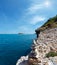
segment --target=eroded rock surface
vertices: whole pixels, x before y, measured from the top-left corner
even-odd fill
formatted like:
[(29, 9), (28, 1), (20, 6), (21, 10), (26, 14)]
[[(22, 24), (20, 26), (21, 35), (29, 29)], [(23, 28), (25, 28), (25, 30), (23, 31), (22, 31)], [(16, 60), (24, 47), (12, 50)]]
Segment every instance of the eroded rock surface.
[(57, 56), (53, 57), (51, 57), (47, 58), (46, 55), (47, 53), (52, 52), (57, 52), (57, 28), (52, 28), (54, 29), (46, 29), (45, 31), (41, 32), (40, 31), (39, 37), (35, 40), (34, 40), (31, 48), (32, 50), (29, 55), (25, 57), (21, 57), (18, 61), (16, 65), (57, 65)]

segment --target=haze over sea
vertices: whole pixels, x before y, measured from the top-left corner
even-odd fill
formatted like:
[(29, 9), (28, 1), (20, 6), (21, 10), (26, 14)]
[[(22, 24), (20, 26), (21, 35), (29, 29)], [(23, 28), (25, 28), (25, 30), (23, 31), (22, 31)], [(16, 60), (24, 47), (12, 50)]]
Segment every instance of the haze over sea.
[(29, 35), (25, 34), (27, 35), (23, 34), (25, 35), (12, 34), (0, 34), (0, 65), (16, 65), (17, 60), (22, 56), (26, 55), (32, 50), (30, 49), (32, 42), (32, 40), (35, 39), (36, 35), (34, 34), (27, 34)]

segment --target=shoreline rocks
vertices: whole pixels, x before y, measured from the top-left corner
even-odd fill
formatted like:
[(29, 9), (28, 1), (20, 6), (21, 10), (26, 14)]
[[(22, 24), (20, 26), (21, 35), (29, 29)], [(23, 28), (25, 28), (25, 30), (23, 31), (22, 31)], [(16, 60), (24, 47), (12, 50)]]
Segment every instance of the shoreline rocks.
[(28, 56), (23, 56), (17, 61), (16, 65), (28, 65)]

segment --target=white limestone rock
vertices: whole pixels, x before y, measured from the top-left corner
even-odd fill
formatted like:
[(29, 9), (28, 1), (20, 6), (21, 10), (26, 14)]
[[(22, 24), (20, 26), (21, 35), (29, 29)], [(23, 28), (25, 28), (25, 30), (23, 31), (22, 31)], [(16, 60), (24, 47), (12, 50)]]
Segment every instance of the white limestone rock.
[(16, 65), (28, 65), (28, 56), (23, 56), (17, 61)]

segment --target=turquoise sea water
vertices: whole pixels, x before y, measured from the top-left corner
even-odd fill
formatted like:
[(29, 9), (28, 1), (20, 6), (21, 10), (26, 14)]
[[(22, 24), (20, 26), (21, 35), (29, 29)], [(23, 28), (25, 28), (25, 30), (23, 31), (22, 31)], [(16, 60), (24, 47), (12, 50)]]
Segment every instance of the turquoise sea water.
[(36, 38), (36, 35), (35, 34), (29, 35), (25, 35), (11, 34), (0, 34), (0, 65), (16, 65), (17, 60), (22, 56), (26, 55), (31, 51), (30, 47), (32, 43), (32, 40)]

